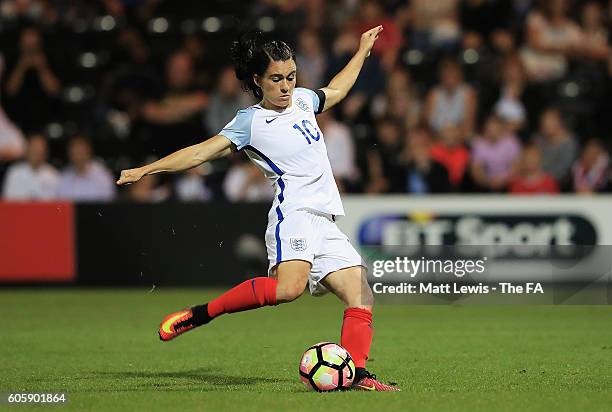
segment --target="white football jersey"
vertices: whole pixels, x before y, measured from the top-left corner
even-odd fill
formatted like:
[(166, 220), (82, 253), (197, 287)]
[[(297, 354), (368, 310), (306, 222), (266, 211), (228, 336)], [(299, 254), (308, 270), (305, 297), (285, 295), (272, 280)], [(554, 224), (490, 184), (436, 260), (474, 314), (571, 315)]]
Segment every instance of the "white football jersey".
[(225, 136), (240, 150), (245, 150), (250, 159), (256, 164), (271, 181), (275, 188), (275, 196), (269, 215), (269, 221), (282, 221), (284, 216), (294, 210), (305, 209), (332, 215), (345, 215), (337, 186), (334, 179), (322, 133), (316, 122), (315, 113), (321, 113), (324, 103), (324, 93), (303, 88), (294, 88), (291, 106), (281, 112), (266, 109), (257, 104), (238, 111), (234, 118), (219, 134)]

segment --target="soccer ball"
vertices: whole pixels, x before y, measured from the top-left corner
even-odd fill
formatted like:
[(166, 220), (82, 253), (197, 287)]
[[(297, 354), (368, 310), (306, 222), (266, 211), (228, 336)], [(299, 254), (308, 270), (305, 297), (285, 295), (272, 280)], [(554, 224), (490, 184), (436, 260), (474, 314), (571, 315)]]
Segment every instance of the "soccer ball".
[(299, 370), (300, 378), (308, 389), (322, 392), (349, 388), (353, 382), (355, 371), (355, 366), (353, 361), (348, 352), (342, 347), (334, 343), (328, 342), (320, 342), (308, 348), (303, 355), (300, 363)]

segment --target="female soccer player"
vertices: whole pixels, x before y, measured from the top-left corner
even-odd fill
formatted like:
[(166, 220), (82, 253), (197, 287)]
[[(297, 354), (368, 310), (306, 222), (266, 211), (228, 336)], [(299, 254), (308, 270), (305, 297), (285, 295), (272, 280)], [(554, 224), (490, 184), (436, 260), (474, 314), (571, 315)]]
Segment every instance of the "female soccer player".
[(395, 391), (400, 389), (381, 383), (365, 369), (372, 338), (372, 314), (373, 296), (363, 272), (362, 259), (335, 223), (335, 217), (344, 213), (339, 193), (333, 177), (323, 137), (314, 116), (333, 107), (345, 97), (355, 82), (366, 58), (383, 28), (378, 26), (362, 34), (359, 49), (346, 66), (331, 81), (328, 86), (315, 91), (295, 87), (297, 70), (294, 51), (283, 41), (265, 41), (260, 33), (243, 36), (231, 49), (238, 78), (261, 102), (238, 112), (234, 119), (217, 135), (195, 145), (185, 148), (143, 167), (122, 171), (117, 183), (121, 185), (136, 182), (144, 176), (157, 173), (182, 171), (242, 149), (275, 185), (275, 198), (268, 216), (269, 222), (265, 236), (269, 260), (269, 277), (257, 277), (240, 284), (208, 303), (176, 312), (166, 317), (160, 325), (159, 334), (161, 340), (168, 341), (221, 315), (289, 302), (299, 298), (308, 283), (313, 296), (329, 290), (341, 299), (346, 306), (341, 333), (341, 345), (349, 351), (357, 367), (353, 388), (374, 391)]

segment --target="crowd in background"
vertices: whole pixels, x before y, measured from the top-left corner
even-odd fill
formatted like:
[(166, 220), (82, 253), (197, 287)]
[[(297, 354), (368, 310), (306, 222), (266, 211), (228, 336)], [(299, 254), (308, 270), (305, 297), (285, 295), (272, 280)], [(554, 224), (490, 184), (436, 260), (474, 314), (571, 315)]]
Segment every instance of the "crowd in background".
[(360, 33), (381, 23), (385, 28), (352, 91), (341, 104), (317, 117), (340, 190), (346, 193), (514, 193), (518, 194), (593, 193), (611, 191), (612, 181), (609, 158), (612, 136), (612, 53), (610, 48), (612, 0), (335, 0), (183, 1), (155, 0), (0, 0), (0, 186), (3, 199), (67, 199), (79, 201), (107, 201), (122, 198), (140, 202), (229, 200), (234, 201), (267, 201), (274, 196), (270, 182), (240, 152), (177, 175), (147, 177), (121, 191), (113, 184), (119, 170), (140, 165), (217, 134), (239, 109), (255, 103), (240, 87), (229, 61), (229, 46), (242, 30), (257, 28), (289, 43), (297, 51), (298, 87), (323, 88), (357, 50)]

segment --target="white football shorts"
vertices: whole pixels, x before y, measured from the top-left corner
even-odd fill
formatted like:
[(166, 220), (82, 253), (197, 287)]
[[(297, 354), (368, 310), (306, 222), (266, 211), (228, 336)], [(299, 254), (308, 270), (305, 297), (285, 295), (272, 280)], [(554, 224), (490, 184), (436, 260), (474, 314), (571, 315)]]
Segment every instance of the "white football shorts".
[(309, 290), (312, 295), (321, 295), (327, 292), (326, 288), (320, 283), (328, 274), (341, 269), (356, 266), (366, 266), (358, 252), (354, 248), (345, 234), (340, 231), (331, 215), (304, 209), (300, 209), (292, 212), (280, 219), (269, 222), (265, 237), (269, 262), (268, 274), (272, 274), (272, 269), (283, 261), (294, 260), (302, 260), (310, 262), (312, 266), (309, 278)]

